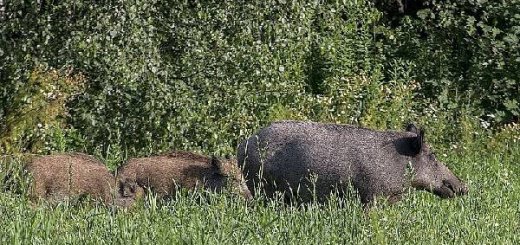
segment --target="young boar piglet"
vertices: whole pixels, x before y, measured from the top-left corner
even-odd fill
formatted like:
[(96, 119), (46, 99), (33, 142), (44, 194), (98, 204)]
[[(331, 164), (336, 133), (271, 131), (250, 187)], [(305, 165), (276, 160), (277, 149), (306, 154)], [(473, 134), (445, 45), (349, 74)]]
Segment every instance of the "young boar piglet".
[(228, 186), (232, 192), (242, 195), (245, 199), (250, 199), (251, 195), (246, 185), (241, 172), (236, 163), (236, 160), (230, 159), (224, 159), (213, 157), (209, 157), (193, 153), (179, 151), (163, 155), (130, 159), (127, 164), (120, 167), (117, 172), (117, 176), (120, 194), (123, 197), (132, 197), (137, 195), (141, 195), (143, 189), (150, 191), (162, 198), (173, 196), (178, 188), (194, 189), (199, 188), (220, 192)]
[(53, 203), (67, 200), (73, 198), (80, 198), (86, 196), (90, 197), (108, 204), (112, 202), (113, 198), (112, 191), (115, 184), (115, 179), (103, 163), (92, 156), (80, 153), (66, 153), (62, 154), (50, 155), (37, 157), (31, 160), (25, 167), (27, 171), (32, 177), (32, 183), (29, 195), (32, 200), (45, 199)]

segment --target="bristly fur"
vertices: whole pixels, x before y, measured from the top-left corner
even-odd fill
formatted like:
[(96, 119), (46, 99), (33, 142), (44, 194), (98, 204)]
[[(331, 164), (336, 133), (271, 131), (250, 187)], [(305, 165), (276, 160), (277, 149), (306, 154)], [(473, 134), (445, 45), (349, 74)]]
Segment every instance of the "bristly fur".
[[(178, 188), (192, 189), (199, 188), (220, 191), (229, 185), (239, 194), (246, 196), (246, 198), (250, 195), (237, 164), (229, 164), (216, 157), (210, 157), (195, 153), (183, 151), (175, 151), (159, 155), (146, 157), (129, 159), (125, 165), (119, 167), (117, 173), (117, 178), (121, 195), (128, 197), (133, 195), (133, 186), (138, 186), (144, 189), (155, 193), (160, 197), (167, 198), (173, 196)], [(233, 170), (238, 168), (238, 172)]]
[(115, 180), (113, 176), (102, 162), (91, 156), (81, 153), (65, 153), (45, 156), (35, 157), (27, 164), (25, 168), (32, 176), (33, 180), (30, 195), (33, 200), (44, 199), (55, 202), (71, 198), (76, 198), (88, 195), (107, 204), (111, 203), (113, 199), (112, 192), (115, 185)]
[[(275, 192), (282, 192), (289, 198), (296, 197), (305, 202), (317, 199), (323, 202), (335, 188), (346, 192), (351, 186), (356, 190), (364, 204), (368, 204), (377, 196), (386, 196), (392, 201), (397, 201), (409, 186), (430, 191), (442, 197), (450, 197), (467, 194), (467, 187), (445, 166), (435, 159), (424, 140), (424, 133), (412, 125), (407, 127), (408, 131), (380, 131), (349, 125), (300, 121), (282, 121), (273, 123), (241, 143), (237, 150), (238, 163), (244, 171), (248, 186), (251, 191), (261, 188), (269, 196), (276, 196)], [(414, 180), (410, 182), (405, 175), (408, 162), (413, 162)]]
[(185, 151), (172, 151), (159, 155), (160, 156), (168, 156), (174, 158), (182, 158), (191, 160), (195, 161), (206, 162), (210, 162), (212, 158), (198, 153), (196, 153)]

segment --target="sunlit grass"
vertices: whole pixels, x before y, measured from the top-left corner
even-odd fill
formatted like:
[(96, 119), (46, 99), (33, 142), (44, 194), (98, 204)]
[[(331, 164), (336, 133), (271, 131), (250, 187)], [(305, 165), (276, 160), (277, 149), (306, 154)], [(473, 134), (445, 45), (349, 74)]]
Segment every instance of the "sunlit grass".
[(347, 243), (366, 244), (473, 244), (477, 243), (516, 244), (520, 243), (520, 178), (518, 174), (518, 149), (504, 154), (500, 152), (470, 151), (463, 154), (446, 156), (444, 160), (471, 187), (468, 196), (447, 200), (443, 200), (429, 193), (410, 190), (401, 201), (393, 205), (379, 203), (369, 211), (365, 211), (357, 200), (332, 198), (328, 203), (293, 206), (285, 204), (279, 200), (265, 200), (260, 196), (250, 204), (232, 194), (196, 193), (183, 192), (172, 200), (164, 201), (149, 197), (131, 209), (125, 210), (85, 203), (72, 205), (65, 203), (55, 206), (30, 203), (25, 194), (8, 191), (0, 193), (0, 244), (64, 243), (111, 244), (127, 243), (196, 244), (278, 244), (282, 243), (299, 244), (336, 244)]

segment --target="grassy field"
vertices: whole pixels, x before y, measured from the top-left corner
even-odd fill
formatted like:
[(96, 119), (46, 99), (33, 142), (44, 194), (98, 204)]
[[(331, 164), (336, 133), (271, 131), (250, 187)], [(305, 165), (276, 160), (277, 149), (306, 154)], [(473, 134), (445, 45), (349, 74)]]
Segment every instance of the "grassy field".
[[(266, 201), (259, 197), (250, 205), (233, 196), (202, 193), (181, 193), (176, 199), (166, 202), (158, 202), (152, 196), (132, 210), (119, 210), (87, 203), (72, 205), (64, 204), (56, 206), (34, 205), (24, 195), (11, 192), (0, 193), (0, 244), (75, 243), (100, 244), (139, 243), (188, 244), (335, 244), (341, 243), (374, 244), (520, 244), (520, 149), (518, 141), (499, 142), (494, 151), (487, 147), (448, 152), (439, 157), (471, 188), (468, 196), (449, 200), (442, 200), (427, 192), (410, 191), (400, 203), (389, 205), (381, 202), (368, 212), (364, 212), (358, 201), (333, 198), (326, 204), (312, 204), (301, 207), (289, 206), (275, 200)], [(488, 139), (487, 145), (497, 144), (493, 139)]]

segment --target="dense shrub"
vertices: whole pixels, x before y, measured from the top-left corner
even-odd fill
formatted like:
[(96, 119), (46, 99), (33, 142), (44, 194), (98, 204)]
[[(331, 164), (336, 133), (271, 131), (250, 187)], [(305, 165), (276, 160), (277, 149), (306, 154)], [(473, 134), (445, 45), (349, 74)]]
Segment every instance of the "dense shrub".
[[(274, 0), (258, 2), (236, 1), (181, 1), (165, 2), (153, 0), (121, 1), (97, 1), (87, 4), (70, 0), (55, 2), (41, 1), (29, 2), (16, 0), (7, 2), (0, 26), (0, 64), (0, 121), (5, 123), (20, 93), (29, 86), (31, 70), (41, 65), (61, 70), (70, 67), (85, 77), (85, 92), (66, 104), (72, 116), (66, 121), (82, 139), (81, 147), (88, 151), (127, 151), (132, 155), (173, 148), (218, 152), (232, 152), (239, 140), (270, 121), (280, 119), (301, 119), (360, 124), (365, 126), (381, 128), (401, 128), (406, 121), (419, 121), (439, 132), (438, 142), (454, 142), (463, 135), (472, 138), (465, 130), (476, 130), (491, 123), (518, 119), (518, 49), (514, 48), (518, 38), (517, 1), (494, 3), (483, 1), (446, 2), (423, 10), (410, 17), (402, 17), (397, 27), (391, 27), (372, 1), (329, 1), (319, 2)], [(474, 116), (481, 116), (481, 126)]]
[(71, 70), (67, 71), (47, 70), (41, 67), (38, 67), (30, 73), (27, 83), (22, 86), (13, 97), (5, 112), (5, 118), (0, 126), (0, 154), (13, 154), (26, 152), (35, 153), (42, 153), (57, 150), (59, 142), (55, 140), (64, 135), (67, 130), (66, 120), (68, 116), (68, 109), (65, 104), (81, 90), (85, 79), (80, 75), (73, 75)]
[(436, 100), (440, 108), (448, 110), (458, 109), (465, 104), (471, 104), (474, 114), (491, 123), (500, 123), (514, 121), (518, 121), (520, 114), (520, 105), (518, 99), (520, 95), (520, 51), (519, 47), (520, 24), (520, 1), (516, 0), (500, 1), (479, 1), (466, 0), (462, 1), (447, 1), (437, 4), (433, 8), (421, 10), (416, 18), (403, 18), (400, 26), (394, 31), (395, 35), (390, 56), (408, 60), (413, 63), (412, 73), (418, 80), (423, 81), (421, 96)]

